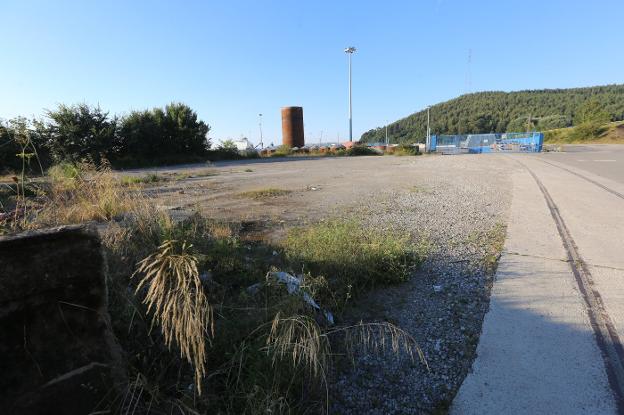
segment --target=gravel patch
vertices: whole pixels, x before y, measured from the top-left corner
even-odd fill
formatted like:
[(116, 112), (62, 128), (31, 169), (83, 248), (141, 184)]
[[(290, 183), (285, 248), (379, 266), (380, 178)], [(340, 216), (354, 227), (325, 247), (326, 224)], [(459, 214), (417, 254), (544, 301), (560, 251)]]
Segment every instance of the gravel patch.
[(425, 264), (408, 283), (379, 290), (358, 301), (358, 307), (350, 312), (348, 318), (354, 321), (389, 321), (401, 327), (415, 338), (423, 352), (429, 369), (419, 361), (413, 361), (404, 353), (395, 354), (389, 351), (378, 354), (357, 353), (354, 365), (344, 362), (336, 367), (331, 380), (331, 413), (352, 414), (400, 414), (445, 413), (472, 364), (484, 316), (488, 308), (493, 268), (496, 258), (493, 243), (502, 239), (511, 198), (510, 163), (501, 156), (449, 156), (423, 158), (415, 161), (419, 166), (413, 185), (403, 191), (394, 189), (372, 197), (358, 213), (373, 226), (411, 233), (415, 241), (425, 239), (430, 243), (430, 254)]

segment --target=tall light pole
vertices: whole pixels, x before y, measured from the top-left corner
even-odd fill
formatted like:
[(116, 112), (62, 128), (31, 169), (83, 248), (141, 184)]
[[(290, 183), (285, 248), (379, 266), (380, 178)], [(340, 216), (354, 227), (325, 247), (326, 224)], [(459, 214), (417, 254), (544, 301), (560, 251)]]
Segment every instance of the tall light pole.
[(427, 121), (426, 140), (426, 145), (425, 150), (428, 152), (430, 149), (430, 106), (427, 106)]
[(388, 120), (386, 120), (385, 131), (385, 145), (387, 146), (389, 145), (388, 134)]
[(351, 57), (354, 52), (356, 52), (356, 47), (349, 47), (344, 49), (344, 52), (348, 54), (349, 70), (349, 142), (352, 142), (352, 85), (351, 76), (352, 70), (351, 61)]
[(257, 115), (259, 115), (259, 120), (260, 138), (260, 147), (262, 150), (263, 146), (263, 141), (262, 124), (262, 113), (261, 113)]

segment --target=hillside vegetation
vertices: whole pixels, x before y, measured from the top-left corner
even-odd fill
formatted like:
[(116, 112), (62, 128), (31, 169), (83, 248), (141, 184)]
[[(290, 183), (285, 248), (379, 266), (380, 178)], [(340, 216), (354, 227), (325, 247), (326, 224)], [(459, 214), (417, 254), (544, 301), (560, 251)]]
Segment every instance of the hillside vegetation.
[(547, 144), (578, 144), (591, 142), (593, 144), (624, 144), (624, 122), (613, 122), (602, 126), (602, 127), (593, 138), (586, 139), (580, 138), (575, 134), (576, 127), (571, 127), (549, 130), (544, 132), (544, 142)]
[[(533, 90), (510, 92), (481, 92), (468, 94), (431, 106), (431, 130), (433, 134), (456, 134), (502, 132), (534, 130), (544, 131), (577, 125), (581, 108), (590, 102), (594, 102), (608, 117), (607, 121), (617, 121), (624, 120), (624, 84), (581, 88)], [(422, 110), (388, 125), (388, 132), (391, 142), (422, 142), (426, 134), (427, 110)], [(362, 142), (374, 142), (383, 141), (385, 137), (385, 127), (379, 127), (363, 134), (361, 138)]]

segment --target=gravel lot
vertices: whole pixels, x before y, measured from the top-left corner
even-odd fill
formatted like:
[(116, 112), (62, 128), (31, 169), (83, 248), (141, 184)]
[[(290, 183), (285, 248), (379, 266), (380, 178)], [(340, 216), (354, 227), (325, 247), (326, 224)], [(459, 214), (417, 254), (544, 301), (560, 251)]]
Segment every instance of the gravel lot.
[[(518, 167), (502, 155), (463, 155), (452, 156), (327, 158), (312, 160), (287, 159), (270, 162), (232, 162), (199, 167), (185, 167), (174, 170), (158, 169), (159, 174), (210, 172), (210, 176), (199, 176), (165, 183), (149, 191), (161, 204), (179, 212), (198, 208), (214, 217), (247, 222), (254, 225), (267, 239), (280, 238), (287, 227), (337, 216), (357, 216), (374, 226), (410, 233), (416, 241), (426, 239), (431, 245), (430, 256), (422, 268), (408, 283), (378, 290), (357, 301), (359, 305), (349, 313), (348, 319), (355, 321), (389, 321), (403, 328), (415, 338), (425, 355), (429, 370), (419, 361), (412, 362), (406, 355), (387, 353), (377, 355), (357, 354), (354, 365), (339, 365), (331, 377), (332, 413), (355, 414), (444, 413), (471, 366), (488, 301), (491, 282), (492, 242), (503, 237), (511, 193), (510, 174)], [(240, 196), (241, 192), (263, 188), (278, 188), (292, 191), (288, 195), (260, 200), (245, 199)]]
[(415, 238), (424, 237), (431, 241), (431, 253), (423, 269), (408, 283), (372, 293), (352, 315), (353, 320), (385, 320), (400, 326), (417, 340), (425, 356), (429, 369), (418, 361), (414, 362), (404, 353), (397, 356), (390, 351), (380, 355), (360, 354), (354, 366), (346, 365), (335, 376), (333, 413), (362, 414), (397, 414), (444, 413), (458, 390), (472, 363), (484, 315), (487, 310), (492, 277), (491, 265), (488, 273), (487, 258), (493, 253), (492, 242), (502, 239), (511, 196), (509, 166), (501, 158), (449, 156), (430, 158), (418, 166), (431, 174), (415, 178), (416, 186), (412, 192), (388, 191), (379, 198), (391, 203), (371, 202), (369, 206), (379, 225), (413, 233)]

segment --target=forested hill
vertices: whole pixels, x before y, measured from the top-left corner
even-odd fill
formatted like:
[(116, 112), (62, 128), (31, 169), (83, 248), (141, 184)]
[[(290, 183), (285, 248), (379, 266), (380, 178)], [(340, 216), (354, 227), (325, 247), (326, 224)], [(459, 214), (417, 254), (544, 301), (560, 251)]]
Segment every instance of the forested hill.
[[(431, 107), (431, 126), (432, 134), (456, 134), (525, 131), (529, 128), (539, 130), (567, 127), (573, 125), (575, 114), (583, 104), (593, 100), (597, 101), (603, 110), (609, 114), (612, 121), (624, 120), (624, 84), (581, 88), (533, 90), (510, 92), (482, 92), (467, 94)], [(423, 141), (426, 134), (427, 110), (422, 110), (388, 125), (390, 143)], [(385, 126), (365, 132), (360, 139), (364, 142), (377, 142), (385, 140)]]

